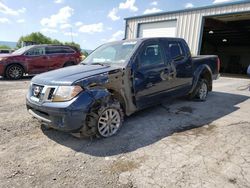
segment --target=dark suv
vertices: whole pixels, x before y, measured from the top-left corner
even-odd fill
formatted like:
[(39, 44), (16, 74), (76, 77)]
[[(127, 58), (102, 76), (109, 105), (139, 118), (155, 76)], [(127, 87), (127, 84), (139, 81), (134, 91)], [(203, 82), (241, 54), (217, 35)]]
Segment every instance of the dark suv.
[(75, 48), (70, 46), (60, 45), (33, 45), (31, 46), (27, 46), (19, 49), (10, 54), (0, 55), (0, 75), (9, 79), (20, 79), (24, 73), (31, 74), (37, 74), (51, 70), (57, 69), (62, 67), (69, 66), (77, 64), (81, 61), (81, 54), (79, 50)]

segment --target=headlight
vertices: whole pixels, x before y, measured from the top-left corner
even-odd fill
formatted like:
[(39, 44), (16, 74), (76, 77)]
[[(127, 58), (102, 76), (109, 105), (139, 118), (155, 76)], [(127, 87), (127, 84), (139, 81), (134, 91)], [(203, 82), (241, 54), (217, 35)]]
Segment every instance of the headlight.
[(55, 102), (59, 102), (68, 101), (72, 99), (80, 93), (83, 89), (79, 86), (59, 86), (57, 89), (52, 101)]

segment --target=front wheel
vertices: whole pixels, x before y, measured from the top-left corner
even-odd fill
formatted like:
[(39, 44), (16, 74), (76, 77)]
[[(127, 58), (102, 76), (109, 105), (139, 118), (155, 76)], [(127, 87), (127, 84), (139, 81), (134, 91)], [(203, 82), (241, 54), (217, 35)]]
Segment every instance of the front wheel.
[(24, 70), (23, 69), (20, 65), (15, 64), (13, 65), (9, 65), (11, 66), (7, 67), (5, 74), (8, 79), (11, 79), (16, 80), (22, 78), (23, 74), (24, 74)]
[(86, 126), (91, 130), (93, 136), (94, 133), (97, 136), (103, 137), (105, 138), (110, 137), (114, 135), (118, 132), (122, 125), (124, 116), (121, 107), (120, 103), (116, 100), (110, 99), (108, 101), (103, 103), (102, 105), (97, 108), (93, 109), (87, 116), (86, 122)]

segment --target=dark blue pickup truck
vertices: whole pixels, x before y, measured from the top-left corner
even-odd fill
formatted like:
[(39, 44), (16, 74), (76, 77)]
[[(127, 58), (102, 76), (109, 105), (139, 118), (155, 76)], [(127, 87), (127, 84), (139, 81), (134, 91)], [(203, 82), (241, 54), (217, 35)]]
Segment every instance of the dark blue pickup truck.
[(219, 74), (220, 61), (217, 56), (204, 56), (192, 57), (187, 44), (183, 39), (173, 38), (146, 38), (144, 39), (126, 40), (104, 44), (91, 53), (83, 62), (78, 65), (44, 73), (36, 76), (32, 79), (27, 97), (27, 108), (30, 114), (39, 120), (48, 127), (72, 133), (80, 133), (80, 135), (95, 135), (103, 137), (108, 137), (117, 133), (121, 126), (123, 121), (124, 115), (128, 116), (139, 110), (154, 104), (159, 103), (164, 99), (172, 99), (173, 97), (186, 96), (202, 101), (206, 99), (208, 91), (212, 91), (212, 87), (213, 79), (218, 78)]

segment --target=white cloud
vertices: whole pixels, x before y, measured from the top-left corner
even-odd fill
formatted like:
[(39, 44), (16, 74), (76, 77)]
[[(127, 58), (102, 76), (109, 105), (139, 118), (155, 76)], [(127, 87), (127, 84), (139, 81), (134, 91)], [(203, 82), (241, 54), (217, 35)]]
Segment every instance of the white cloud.
[(186, 3), (185, 6), (185, 8), (193, 8), (195, 6), (191, 3)]
[[(120, 30), (116, 31), (118, 32), (115, 32), (109, 40), (106, 40), (106, 41), (110, 42), (122, 39), (124, 35), (124, 31)], [(103, 41), (105, 41), (105, 40), (104, 38)]]
[(92, 34), (90, 33), (102, 32), (104, 30), (103, 27), (103, 23), (99, 23), (95, 24), (83, 25), (79, 28), (79, 32), (88, 33)]
[(138, 9), (135, 5), (135, 0), (125, 0), (127, 1), (123, 3), (123, 2), (119, 4), (119, 9), (128, 9), (134, 12), (138, 11)]
[(65, 24), (60, 25), (60, 28), (63, 29), (71, 28), (72, 26), (73, 25), (67, 23)]
[(10, 8), (2, 2), (0, 0), (0, 13), (2, 13), (8, 15), (18, 16), (20, 13), (25, 13), (26, 9), (27, 8), (23, 8), (16, 10)]
[(222, 3), (231, 2), (236, 1), (238, 0), (214, 0), (213, 3), (213, 4)]
[(117, 16), (118, 10), (117, 8), (113, 8), (109, 13), (108, 16), (111, 20), (115, 21), (121, 19), (119, 18), (121, 17)]
[(61, 8), (57, 14), (52, 15), (48, 18), (44, 18), (40, 21), (41, 25), (45, 27), (54, 28), (58, 26), (60, 24), (64, 24), (68, 23), (69, 19), (73, 14), (74, 13), (74, 9), (70, 8), (72, 7), (67, 6), (62, 8)]
[(24, 8), (19, 9), (18, 12), (21, 13), (25, 13), (26, 12), (26, 8), (22, 7)]
[(24, 23), (25, 21), (25, 19), (19, 19), (18, 18), (17, 23)]
[(0, 22), (1, 24), (10, 23), (10, 20), (6, 18), (0, 18)]
[(63, 34), (66, 36), (76, 36), (74, 37), (78, 36), (78, 33), (70, 32), (64, 32)]
[(156, 1), (154, 1), (150, 3), (152, 6), (157, 6), (158, 4), (158, 2)]
[(79, 21), (75, 23), (75, 26), (80, 26), (84, 24), (80, 21)]
[(43, 33), (57, 33), (58, 31), (59, 30), (48, 28), (42, 28), (41, 31)]
[(160, 12), (163, 10), (153, 7), (155, 8), (147, 9), (142, 13), (144, 14), (148, 14)]
[(54, 3), (59, 4), (63, 3), (65, 1), (63, 0), (54, 0)]

